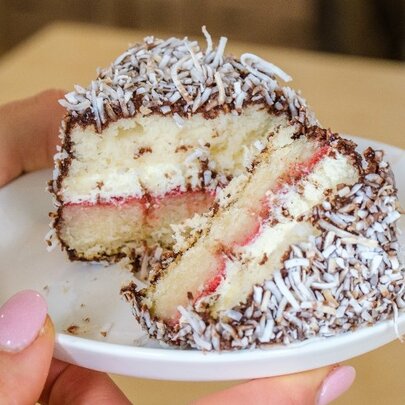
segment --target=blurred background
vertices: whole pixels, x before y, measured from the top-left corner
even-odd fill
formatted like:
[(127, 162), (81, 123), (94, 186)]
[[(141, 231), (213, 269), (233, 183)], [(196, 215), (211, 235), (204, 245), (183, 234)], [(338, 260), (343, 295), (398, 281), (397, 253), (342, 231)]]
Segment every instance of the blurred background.
[(252, 2), (245, 0), (39, 0), (0, 0), (0, 55), (47, 24), (57, 20), (83, 22), (151, 31), (168, 32), (180, 35), (201, 35), (200, 27), (205, 23), (212, 35), (225, 35), (233, 39), (286, 47), (291, 47), (398, 60), (405, 60), (405, 0), (256, 0)]

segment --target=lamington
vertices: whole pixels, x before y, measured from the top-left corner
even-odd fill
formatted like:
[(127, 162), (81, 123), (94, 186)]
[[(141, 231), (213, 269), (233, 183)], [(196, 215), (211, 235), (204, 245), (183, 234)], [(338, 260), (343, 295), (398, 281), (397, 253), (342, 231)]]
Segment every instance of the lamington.
[(195, 214), (204, 213), (210, 208), (218, 191), (227, 185), (230, 180), (249, 171), (256, 157), (271, 143), (275, 146), (290, 142), (296, 121), (304, 126), (317, 123), (312, 113), (300, 95), (291, 88), (278, 83), (291, 81), (290, 76), (273, 64), (253, 54), (245, 53), (238, 58), (224, 54), (227, 38), (221, 37), (216, 48), (207, 30), (203, 27), (207, 46), (201, 47), (195, 40), (171, 38), (162, 40), (151, 37), (125, 51), (86, 88), (77, 85), (60, 103), (68, 110), (60, 131), (61, 144), (55, 157), (55, 170), (49, 187), (54, 196), (56, 209), (52, 216), (51, 230), (48, 236), (48, 242), (51, 248), (59, 242), (72, 260), (113, 262), (128, 258), (133, 262), (150, 250), (159, 257), (164, 250), (171, 249), (174, 241), (172, 227)]
[(306, 128), (297, 123), (288, 143), (285, 139), (283, 129), (275, 130), (272, 140), (254, 160), (250, 170), (234, 178), (218, 193), (209, 212), (196, 215), (175, 228), (174, 253), (161, 258), (149, 275), (149, 286), (143, 289), (134, 282), (121, 291), (133, 307), (134, 315), (151, 337), (171, 345), (208, 351), (242, 349), (273, 344), (288, 344), (316, 337), (328, 337), (390, 318), (397, 319), (399, 311), (405, 310), (405, 270), (399, 258), (398, 230), (396, 223), (400, 216), (398, 200), (393, 175), (381, 152), (368, 148), (361, 157), (356, 151), (354, 143), (318, 126)]

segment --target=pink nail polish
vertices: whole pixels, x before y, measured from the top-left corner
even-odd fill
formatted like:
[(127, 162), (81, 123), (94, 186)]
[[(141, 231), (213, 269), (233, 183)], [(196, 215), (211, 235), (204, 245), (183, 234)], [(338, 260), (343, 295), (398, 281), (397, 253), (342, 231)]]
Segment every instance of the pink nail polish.
[(0, 351), (19, 352), (31, 344), (36, 338), (40, 332), (45, 322), (47, 313), (47, 304), (43, 297), (37, 292), (30, 290), (24, 290), (14, 295), (0, 307)]
[(334, 370), (327, 376), (322, 385), (319, 394), (317, 404), (320, 405), (324, 405), (328, 404), (339, 397), (350, 388), (355, 379), (356, 373), (355, 369), (350, 366), (340, 366)]

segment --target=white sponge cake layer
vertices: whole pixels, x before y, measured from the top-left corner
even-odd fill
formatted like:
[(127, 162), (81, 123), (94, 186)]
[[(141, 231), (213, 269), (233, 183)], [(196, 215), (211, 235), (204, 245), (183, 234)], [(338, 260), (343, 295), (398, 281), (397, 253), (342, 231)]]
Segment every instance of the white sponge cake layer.
[(286, 116), (270, 114), (261, 105), (253, 105), (244, 109), (240, 115), (221, 113), (215, 118), (207, 119), (201, 114), (196, 114), (177, 123), (173, 118), (155, 114), (144, 116), (138, 114), (132, 118), (119, 120), (111, 124), (100, 134), (95, 131), (93, 125), (83, 128), (77, 124), (71, 131), (72, 153), (74, 157), (70, 165), (68, 175), (63, 179), (62, 188), (59, 192), (62, 201), (76, 203), (86, 201), (108, 200), (113, 197), (140, 197), (146, 193), (155, 196), (163, 195), (173, 190), (183, 191), (205, 187), (214, 189), (217, 184), (226, 184), (228, 175), (232, 177), (244, 172), (251, 164), (255, 156), (263, 149), (272, 133), (280, 126), (286, 127), (288, 123)]
[(135, 198), (127, 201), (91, 205), (87, 204), (75, 204), (65, 205), (61, 211), (60, 237), (70, 255), (76, 258), (89, 261), (102, 259), (113, 261), (128, 255), (134, 258), (148, 247), (153, 248), (157, 246), (167, 248), (173, 244), (171, 224), (179, 222), (197, 213), (207, 212), (212, 203), (214, 198), (213, 194), (206, 193), (202, 192), (182, 193), (167, 196), (163, 199), (155, 199), (147, 201)]
[(95, 260), (101, 256), (111, 256), (120, 253), (129, 242), (141, 240), (145, 237), (145, 232), (142, 226), (144, 217), (144, 207), (139, 203), (135, 201), (130, 204), (111, 206), (95, 206), (75, 205), (65, 206), (62, 212), (60, 237), (63, 242), (68, 248), (68, 252), (74, 252), (75, 256), (79, 257), (86, 260)]

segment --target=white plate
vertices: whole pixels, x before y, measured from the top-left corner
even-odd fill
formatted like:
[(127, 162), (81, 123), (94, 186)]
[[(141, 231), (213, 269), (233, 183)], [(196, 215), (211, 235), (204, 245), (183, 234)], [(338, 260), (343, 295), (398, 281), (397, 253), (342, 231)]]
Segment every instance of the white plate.
[[(266, 350), (255, 350), (221, 353), (205, 353), (192, 350), (180, 350), (165, 348), (147, 340), (132, 316), (128, 304), (120, 299), (119, 292), (121, 285), (130, 280), (131, 275), (117, 266), (109, 267), (69, 262), (59, 248), (50, 253), (45, 250), (44, 236), (48, 230), (48, 213), (51, 209), (50, 195), (45, 191), (45, 185), (51, 174), (48, 170), (26, 175), (0, 190), (0, 303), (19, 290), (29, 288), (38, 290), (47, 298), (49, 309), (57, 331), (55, 356), (62, 360), (97, 370), (132, 376), (157, 379), (199, 381), (244, 379), (278, 375), (302, 371), (342, 361), (372, 350), (397, 338), (391, 320), (351, 333), (324, 339), (316, 339), (286, 347), (276, 347)], [(391, 146), (355, 138), (361, 147), (370, 146), (384, 149), (396, 175), (401, 201), (405, 206), (405, 151)], [(405, 313), (399, 317), (399, 332), (405, 334)], [(78, 327), (74, 336), (65, 332), (72, 324)], [(404, 217), (400, 227), (404, 229)]]

